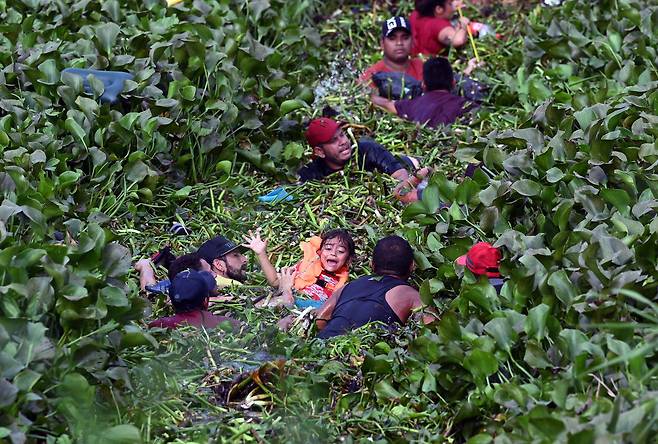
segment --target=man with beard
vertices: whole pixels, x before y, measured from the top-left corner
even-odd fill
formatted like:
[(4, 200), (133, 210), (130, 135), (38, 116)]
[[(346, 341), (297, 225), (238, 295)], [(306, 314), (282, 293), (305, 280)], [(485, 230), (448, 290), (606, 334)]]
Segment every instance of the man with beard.
[[(215, 278), (217, 290), (230, 286), (240, 285), (247, 279), (247, 257), (241, 253), (242, 247), (222, 236), (217, 236), (202, 244), (193, 256), (201, 259), (201, 267), (190, 267), (196, 269), (209, 271)], [(151, 259), (142, 259), (135, 264), (135, 269), (140, 273), (140, 286), (142, 290), (166, 294), (170, 281), (157, 282)], [(222, 300), (222, 297), (210, 299), (214, 302)], [(171, 267), (181, 261), (174, 260)]]
[[(350, 141), (342, 129), (340, 124), (333, 119), (322, 117), (311, 121), (305, 134), (307, 140), (313, 151), (313, 160), (298, 171), (300, 181), (320, 180), (336, 172), (343, 170), (353, 156), (353, 150)], [(417, 167), (417, 160), (402, 155), (399, 160), (381, 145), (370, 139), (364, 138), (358, 142), (356, 159), (360, 167), (367, 171), (377, 171), (389, 175), (399, 181), (394, 193), (396, 198), (403, 202), (409, 202), (412, 194), (415, 200), (420, 198), (415, 188), (430, 171), (428, 168), (420, 168), (415, 175), (410, 175), (402, 162), (410, 169)], [(402, 190), (407, 193), (402, 195)]]

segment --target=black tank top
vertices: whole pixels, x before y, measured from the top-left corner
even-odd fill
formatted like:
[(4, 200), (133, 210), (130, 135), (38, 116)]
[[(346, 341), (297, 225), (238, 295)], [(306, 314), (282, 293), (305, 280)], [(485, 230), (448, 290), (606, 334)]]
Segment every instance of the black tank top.
[(338, 302), (335, 307), (331, 318), (325, 328), (319, 332), (318, 337), (327, 338), (343, 334), (350, 330), (357, 328), (371, 322), (380, 321), (387, 324), (402, 323), (400, 319), (386, 301), (385, 296), (388, 291), (400, 285), (408, 285), (405, 281), (391, 276), (364, 276), (346, 285), (342, 291)]

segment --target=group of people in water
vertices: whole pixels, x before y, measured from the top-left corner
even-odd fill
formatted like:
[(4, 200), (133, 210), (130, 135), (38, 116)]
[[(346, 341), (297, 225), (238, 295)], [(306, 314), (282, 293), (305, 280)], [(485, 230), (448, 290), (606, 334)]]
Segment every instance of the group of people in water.
[[(138, 261), (134, 268), (140, 273), (140, 288), (168, 294), (175, 315), (151, 321), (150, 327), (176, 328), (183, 325), (211, 328), (224, 324), (238, 330), (244, 326), (232, 317), (216, 315), (207, 310), (210, 304), (219, 304), (235, 296), (247, 276), (248, 259), (245, 255), (246, 250), (252, 251), (268, 284), (277, 290), (257, 302), (257, 306), (283, 306), (310, 311), (322, 338), (337, 336), (369, 323), (377, 321), (389, 326), (404, 324), (415, 312), (426, 324), (436, 318), (432, 310), (424, 309), (419, 292), (407, 282), (414, 269), (414, 254), (411, 245), (399, 236), (387, 236), (377, 242), (371, 257), (372, 274), (349, 281), (350, 268), (355, 254), (355, 242), (347, 230), (335, 229), (300, 243), (303, 258), (295, 264), (276, 271), (267, 251), (268, 243), (258, 230), (245, 235), (243, 244), (235, 243), (220, 235), (203, 243), (195, 252), (174, 258), (168, 250), (161, 251), (155, 257)], [(463, 46), (469, 40), (468, 19), (451, 20), (455, 10), (452, 0), (416, 0), (416, 9), (410, 18), (395, 16), (383, 22), (381, 41), (383, 59), (363, 72), (360, 81), (372, 88), (372, 103), (401, 117), (431, 126), (451, 123), (475, 107), (480, 86), (474, 81), (465, 89), (463, 81), (477, 65), (472, 62), (461, 76), (463, 96), (458, 94), (459, 89), (448, 59), (438, 56), (448, 48)], [(360, 139), (354, 150), (340, 123), (329, 117), (320, 117), (310, 121), (304, 136), (312, 151), (312, 160), (298, 171), (300, 181), (320, 180), (345, 168), (354, 159), (362, 169), (387, 174), (398, 181), (393, 195), (406, 204), (420, 199), (431, 168), (420, 166), (417, 159), (406, 156), (396, 156), (372, 139)], [(455, 262), (457, 266), (464, 267), (477, 276), (486, 276), (499, 291), (502, 284), (499, 271), (500, 251), (487, 243), (479, 242)], [(156, 280), (154, 263), (164, 263), (168, 271), (168, 286)], [(278, 324), (284, 329), (289, 323), (284, 319)], [(424, 61), (418, 56), (431, 57)]]

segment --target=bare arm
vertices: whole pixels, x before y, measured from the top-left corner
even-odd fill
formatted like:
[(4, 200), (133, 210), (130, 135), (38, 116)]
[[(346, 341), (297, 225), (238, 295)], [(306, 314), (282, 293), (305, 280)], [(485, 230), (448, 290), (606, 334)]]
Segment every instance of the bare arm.
[(371, 100), (374, 105), (386, 111), (397, 115), (397, 111), (395, 107), (395, 102), (374, 94), (371, 96)]
[(315, 311), (316, 319), (316, 324), (319, 330), (325, 329), (329, 319), (331, 319), (333, 312), (342, 292), (344, 287), (339, 288), (341, 289), (336, 290), (328, 300), (319, 308)]
[(153, 285), (157, 283), (154, 270), (150, 259), (141, 259), (134, 266), (135, 270), (139, 272), (140, 290), (144, 291), (146, 286)]
[(468, 41), (468, 35), (467, 26), (470, 21), (466, 18), (461, 18), (459, 23), (457, 27), (447, 27), (441, 30), (438, 36), (439, 42), (445, 46), (451, 46), (458, 48), (465, 45)]
[[(406, 323), (413, 312), (423, 309), (424, 305), (420, 298), (419, 292), (414, 288), (407, 286), (398, 286), (388, 291), (385, 297), (387, 302), (402, 322)], [(423, 313), (423, 322), (426, 324), (430, 323), (436, 319), (429, 313)]]
[(267, 245), (268, 241), (265, 239), (261, 239), (258, 229), (254, 235), (250, 230), (248, 236), (244, 236), (245, 243), (242, 245), (252, 250), (255, 254), (258, 262), (264, 274), (269, 285), (276, 288), (279, 284), (279, 280), (278, 275), (267, 254)]

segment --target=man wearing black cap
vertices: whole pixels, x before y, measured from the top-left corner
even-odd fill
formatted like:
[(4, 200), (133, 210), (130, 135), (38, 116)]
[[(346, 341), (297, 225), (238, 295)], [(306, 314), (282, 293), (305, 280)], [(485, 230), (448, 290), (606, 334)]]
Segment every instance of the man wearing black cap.
[(222, 236), (217, 236), (202, 244), (196, 253), (209, 264), (211, 268), (211, 272), (218, 278), (218, 285), (225, 286), (221, 279), (230, 280), (227, 284), (243, 283), (247, 277), (247, 267), (248, 261), (245, 255), (241, 251), (242, 247)]
[[(378, 73), (404, 73), (419, 82), (422, 82), (423, 76), (423, 61), (418, 58), (411, 58), (410, 55), (413, 39), (411, 26), (409, 22), (405, 17), (395, 16), (383, 22), (382, 27), (381, 47), (383, 52), (383, 59), (368, 68), (362, 75), (359, 80), (363, 82), (372, 82), (372, 76)], [(371, 83), (373, 87), (376, 85)]]
[(175, 275), (169, 290), (170, 300), (175, 312), (174, 316), (159, 318), (147, 324), (151, 328), (156, 327), (172, 329), (187, 325), (198, 327), (213, 328), (222, 323), (230, 325), (235, 329), (239, 329), (240, 323), (232, 318), (215, 315), (207, 310), (209, 296), (216, 286), (214, 277), (210, 272), (191, 270), (187, 269)]
[[(202, 260), (206, 262), (210, 272), (215, 276), (216, 284), (218, 290), (225, 287), (235, 285), (239, 285), (247, 279), (247, 259), (241, 252), (242, 247), (222, 236), (217, 236), (202, 244), (196, 253)], [(141, 259), (135, 265), (135, 269), (140, 273), (140, 289), (153, 292), (166, 294), (169, 285), (169, 281), (156, 282), (156, 278), (151, 259)]]

